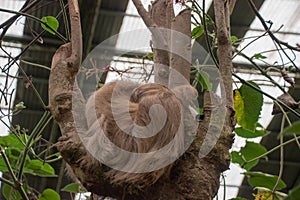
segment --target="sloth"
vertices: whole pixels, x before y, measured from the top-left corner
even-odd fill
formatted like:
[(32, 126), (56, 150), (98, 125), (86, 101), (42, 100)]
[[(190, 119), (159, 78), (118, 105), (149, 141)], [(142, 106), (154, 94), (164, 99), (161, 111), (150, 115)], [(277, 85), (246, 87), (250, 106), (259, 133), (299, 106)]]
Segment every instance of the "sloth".
[(188, 85), (179, 86), (171, 90), (159, 84), (154, 83), (142, 84), (126, 81), (116, 81), (105, 85), (95, 92), (88, 100), (86, 106), (86, 116), (88, 124), (88, 131), (81, 138), (89, 152), (102, 163), (105, 168), (104, 178), (108, 179), (111, 184), (120, 185), (125, 185), (130, 191), (143, 190), (154, 184), (162, 177), (168, 177), (175, 160), (186, 151), (185, 139), (186, 137), (186, 127), (185, 123), (187, 115), (192, 116), (189, 107), (190, 102), (196, 98), (198, 93), (192, 86)]

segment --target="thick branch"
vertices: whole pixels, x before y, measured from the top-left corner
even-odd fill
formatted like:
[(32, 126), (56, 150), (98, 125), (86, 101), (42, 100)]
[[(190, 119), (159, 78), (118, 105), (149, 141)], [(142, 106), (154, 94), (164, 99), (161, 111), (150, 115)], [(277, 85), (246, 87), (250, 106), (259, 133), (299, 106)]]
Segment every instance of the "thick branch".
[(171, 19), (169, 18), (171, 15), (170, 13), (172, 9), (172, 4), (169, 3), (173, 0), (157, 0), (152, 3), (151, 9), (149, 10), (151, 18), (157, 26), (156, 28), (152, 29), (152, 41), (153, 45), (154, 63), (154, 68), (155, 82), (167, 86), (169, 78), (169, 68), (170, 64), (169, 60), (170, 38)]
[[(181, 12), (172, 20), (171, 25), (171, 47), (170, 62), (171, 68), (175, 69), (176, 73), (181, 74), (187, 82), (185, 83), (189, 83), (190, 78), (191, 60), (191, 54), (192, 56), (191, 47), (191, 10), (186, 9)], [(171, 70), (169, 82), (173, 82), (172, 86), (178, 86), (184, 84), (178, 80), (178, 83), (174, 83), (178, 78), (172, 74), (173, 70)]]
[(220, 0), (215, 0), (214, 3), (215, 18), (216, 22), (217, 32), (218, 45), (219, 59), (219, 68), (222, 80), (224, 87), (224, 92), (223, 96), (225, 96), (226, 100), (226, 106), (232, 108), (233, 108), (233, 99), (232, 76), (232, 48), (230, 36), (230, 26), (229, 15), (230, 17), (228, 1)]
[(74, 65), (77, 69), (73, 69), (77, 72), (81, 63), (82, 55), (82, 36), (81, 29), (80, 14), (79, 10), (78, 1), (76, 0), (70, 0), (68, 1), (69, 7), (70, 16), (71, 26), (71, 37), (72, 53), (70, 58), (68, 61), (73, 63)]

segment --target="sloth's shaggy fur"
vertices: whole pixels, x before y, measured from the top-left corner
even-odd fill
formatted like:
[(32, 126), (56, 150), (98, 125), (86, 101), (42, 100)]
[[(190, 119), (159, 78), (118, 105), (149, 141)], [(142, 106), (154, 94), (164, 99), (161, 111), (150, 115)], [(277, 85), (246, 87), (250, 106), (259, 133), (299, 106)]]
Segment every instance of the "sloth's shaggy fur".
[[(197, 97), (197, 91), (192, 87), (188, 85), (173, 89), (173, 91), (161, 85), (152, 83), (148, 84), (141, 84), (125, 81), (118, 81), (105, 85), (94, 93), (89, 99), (86, 106), (86, 115), (89, 129), (83, 140), (93, 156), (97, 158), (103, 163), (108, 166), (104, 176), (113, 184), (125, 184), (131, 191), (144, 189), (158, 181), (158, 179), (169, 174), (173, 164), (164, 164), (167, 159), (177, 160), (178, 152), (184, 152), (185, 145), (184, 142), (184, 111), (187, 104), (186, 99)], [(153, 171), (151, 167), (161, 161), (162, 168), (158, 168)], [(144, 154), (141, 158), (137, 158), (134, 153)], [(165, 148), (163, 152), (156, 153), (160, 148)], [(160, 129), (155, 133), (151, 134), (155, 128)], [(146, 137), (136, 137), (136, 133)], [(133, 152), (130, 154), (125, 152)], [(118, 166), (116, 168), (111, 166)]]

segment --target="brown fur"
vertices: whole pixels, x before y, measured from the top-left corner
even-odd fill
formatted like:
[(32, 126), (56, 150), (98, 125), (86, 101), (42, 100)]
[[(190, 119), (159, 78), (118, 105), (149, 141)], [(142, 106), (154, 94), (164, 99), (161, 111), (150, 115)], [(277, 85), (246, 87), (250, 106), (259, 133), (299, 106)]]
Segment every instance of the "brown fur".
[[(120, 81), (107, 84), (93, 94), (87, 102), (86, 113), (89, 129), (87, 134), (90, 144), (97, 148), (96, 146), (107, 141), (95, 124), (99, 123), (106, 137), (113, 143), (120, 148), (129, 152), (142, 153), (154, 152), (162, 148), (171, 142), (177, 134), (179, 138), (178, 142), (174, 143), (167, 151), (167, 157), (177, 157), (177, 152), (183, 150), (184, 144), (183, 109), (188, 102), (185, 102), (188, 96), (196, 97), (197, 93), (195, 89), (190, 86), (181, 86), (175, 89), (175, 93), (161, 85), (152, 83), (140, 85), (136, 83), (124, 81)], [(125, 184), (134, 191), (136, 189), (144, 189), (153, 184), (162, 176), (170, 171), (172, 164), (151, 172), (141, 173), (129, 173), (110, 168), (105, 174), (112, 184)], [(137, 125), (144, 127), (151, 123), (151, 119), (149, 114), (150, 108), (155, 104), (162, 105), (167, 115), (165, 123), (161, 130), (153, 136), (145, 138), (140, 138), (130, 135)], [(122, 152), (116, 152), (112, 149), (106, 149), (98, 152), (104, 156), (111, 156), (110, 162), (122, 163), (125, 167), (133, 157), (126, 157)], [(143, 167), (146, 168), (157, 161), (156, 154), (152, 154), (153, 157), (146, 157), (129, 167), (133, 170)], [(154, 127), (163, 120), (160, 107), (157, 109), (152, 109)], [(112, 107), (112, 102), (116, 107), (118, 112), (113, 114)], [(127, 134), (119, 128), (120, 123), (125, 129)], [(128, 107), (131, 120), (127, 117)], [(91, 115), (94, 109), (97, 115)], [(151, 129), (142, 129), (147, 131)], [(94, 98), (94, 105), (92, 100)]]

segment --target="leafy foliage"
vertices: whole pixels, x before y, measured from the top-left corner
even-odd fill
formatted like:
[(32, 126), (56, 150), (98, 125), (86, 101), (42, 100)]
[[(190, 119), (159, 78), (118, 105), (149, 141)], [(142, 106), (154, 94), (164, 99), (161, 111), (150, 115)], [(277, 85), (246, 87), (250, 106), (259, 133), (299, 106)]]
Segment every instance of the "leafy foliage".
[[(48, 16), (44, 17), (40, 20), (43, 22), (47, 24), (49, 26), (46, 26), (46, 25), (42, 23), (41, 25), (43, 29), (50, 33), (54, 35), (57, 34), (53, 31), (57, 31), (58, 27), (59, 27), (59, 23), (57, 19), (55, 17), (51, 16)], [(50, 27), (52, 28), (49, 28)]]
[[(255, 131), (256, 124), (259, 118), (263, 103), (263, 95), (260, 93), (252, 89), (252, 88), (245, 84), (244, 84), (237, 90), (235, 90), (234, 95), (234, 107), (236, 111), (236, 113), (237, 123), (243, 128), (251, 131)], [(259, 86), (253, 82), (250, 81), (249, 84), (250, 84), (254, 87), (259, 88)]]
[(86, 190), (81, 184), (77, 183), (72, 183), (65, 186), (65, 187), (60, 190), (62, 191), (76, 193), (80, 193), (87, 192)]
[(202, 25), (195, 27), (192, 31), (192, 37), (193, 39), (197, 39), (199, 37), (204, 33), (204, 29), (203, 25)]
[(300, 185), (298, 185), (298, 186), (289, 191), (288, 196), (284, 199), (287, 200), (298, 200), (300, 196)]
[(10, 186), (6, 184), (3, 184), (2, 191), (2, 193), (5, 198), (5, 199), (10, 200), (21, 200), (22, 198), (22, 197), (18, 190), (17, 190)]
[(256, 128), (254, 131), (251, 131), (247, 129), (245, 129), (241, 127), (235, 128), (234, 130), (237, 135), (244, 138), (252, 138), (261, 137), (265, 135), (266, 133), (267, 132), (263, 129), (262, 128), (261, 130), (262, 126), (258, 124), (257, 123)]
[[(6, 155), (11, 165), (12, 169), (17, 170), (19, 167), (19, 162), (20, 156), (22, 156), (24, 148), (25, 148), (24, 141), (22, 141), (22, 138), (27, 138), (26, 134), (24, 137), (19, 136), (18, 138), (15, 134), (8, 134), (10, 135), (0, 137), (0, 144), (2, 147), (6, 147), (5, 152)], [(33, 160), (27, 155), (26, 154), (26, 159), (24, 167), (24, 173), (25, 173), (37, 176), (46, 177), (55, 177), (55, 170), (47, 163), (42, 162), (44, 161), (33, 159)], [(3, 157), (0, 157), (0, 171), (4, 172), (8, 172), (8, 168), (5, 162)]]
[(247, 170), (249, 170), (253, 167), (258, 164), (258, 160), (255, 160), (251, 162), (246, 162), (257, 157), (263, 154), (268, 151), (263, 146), (257, 143), (247, 141), (245, 146), (241, 148), (240, 152), (234, 151), (231, 153), (232, 157), (232, 162), (235, 163), (239, 164), (242, 167)]
[(258, 54), (254, 54), (251, 59), (266, 59), (267, 57), (259, 53)]
[[(25, 144), (21, 139), (21, 137), (16, 136), (18, 135), (12, 134), (10, 134), (6, 136), (0, 136), (0, 145), (3, 147), (15, 148), (19, 149), (23, 149), (25, 147), (24, 143)], [(28, 136), (24, 135), (22, 136), (28, 138), (26, 137)]]
[[(260, 172), (246, 172), (245, 175), (249, 177), (248, 180), (249, 184), (254, 187), (261, 187), (266, 188), (270, 190), (273, 190), (278, 179), (278, 176), (276, 176)], [(281, 180), (280, 179), (278, 186), (277, 184), (276, 190), (280, 190), (286, 187), (286, 184)]]
[(42, 194), (39, 195), (39, 200), (60, 200), (60, 198), (59, 194), (54, 191), (55, 190), (49, 189), (47, 189), (43, 191)]
[(19, 102), (18, 105), (17, 103), (15, 107), (18, 109), (25, 109), (26, 107), (24, 104), (24, 102)]
[(244, 138), (254, 138), (262, 136), (263, 136), (267, 133), (263, 130), (256, 130), (252, 131), (245, 129), (241, 127), (237, 127), (239, 128), (235, 128), (235, 130), (234, 130), (237, 135)]
[(293, 123), (292, 125), (284, 129), (281, 134), (284, 135), (296, 134), (300, 134), (300, 121)]
[(200, 84), (201, 84), (202, 88), (202, 93), (204, 90), (211, 91), (212, 89), (212, 84), (209, 79), (209, 74), (204, 71), (202, 71), (202, 70), (198, 72), (197, 79)]

